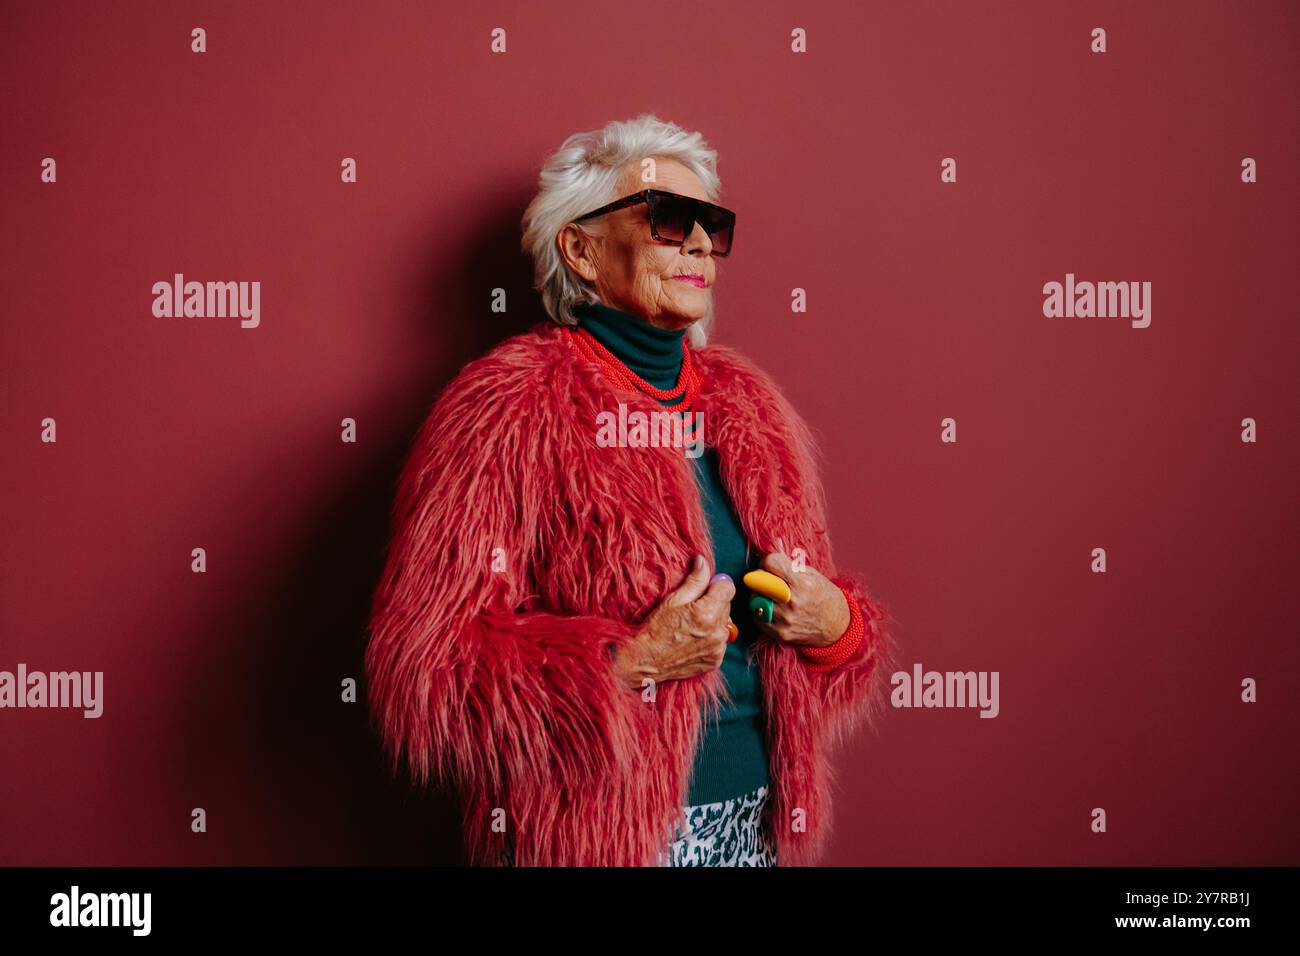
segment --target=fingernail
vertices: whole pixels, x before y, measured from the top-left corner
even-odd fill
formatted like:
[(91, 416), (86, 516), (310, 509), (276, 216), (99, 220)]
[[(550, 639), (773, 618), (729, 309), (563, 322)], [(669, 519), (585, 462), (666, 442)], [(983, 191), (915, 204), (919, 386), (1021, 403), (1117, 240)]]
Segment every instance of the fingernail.
[(710, 586), (712, 586), (721, 580), (725, 580), (734, 584), (734, 581), (731, 576), (725, 573), (717, 573), (710, 579)]

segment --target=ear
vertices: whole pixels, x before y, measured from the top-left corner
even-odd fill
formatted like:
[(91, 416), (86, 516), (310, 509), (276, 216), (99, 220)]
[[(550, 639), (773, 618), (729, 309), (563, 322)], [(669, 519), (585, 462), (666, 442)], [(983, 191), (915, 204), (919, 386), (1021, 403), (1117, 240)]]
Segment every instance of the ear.
[(591, 238), (573, 223), (567, 223), (556, 236), (558, 250), (569, 268), (589, 282), (595, 282), (597, 272), (595, 263), (591, 260)]

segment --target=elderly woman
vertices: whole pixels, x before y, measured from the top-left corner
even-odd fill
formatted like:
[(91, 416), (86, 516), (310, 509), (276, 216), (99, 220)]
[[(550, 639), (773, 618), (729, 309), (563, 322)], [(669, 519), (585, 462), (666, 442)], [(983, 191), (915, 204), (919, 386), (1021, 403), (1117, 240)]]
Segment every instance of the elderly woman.
[(387, 563), (375, 596), (366, 664), (372, 714), (396, 773), (404, 758), (416, 781), (452, 783), (460, 792), (466, 850), (475, 865), (800, 865), (820, 858), (831, 826), (829, 749), (881, 710), (892, 659), (890, 617), (858, 577), (834, 573), (816, 454), (809, 430), (770, 378), (731, 348), (707, 344), (719, 259), (731, 253), (736, 215), (719, 205), (715, 154), (699, 135), (645, 115), (570, 137), (542, 169), (539, 191), (523, 217), (524, 242), (549, 319), (468, 364), (437, 398), (400, 478)]

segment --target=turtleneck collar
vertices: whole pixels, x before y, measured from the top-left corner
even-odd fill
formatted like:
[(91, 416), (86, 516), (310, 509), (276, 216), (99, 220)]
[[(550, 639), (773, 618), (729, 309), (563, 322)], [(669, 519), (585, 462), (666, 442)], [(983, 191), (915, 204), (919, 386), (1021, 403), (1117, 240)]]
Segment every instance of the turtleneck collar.
[(669, 389), (676, 385), (681, 369), (685, 329), (675, 330), (662, 329), (637, 316), (598, 302), (576, 304), (572, 310), (581, 327), (587, 330), (606, 348), (638, 375), (657, 388)]

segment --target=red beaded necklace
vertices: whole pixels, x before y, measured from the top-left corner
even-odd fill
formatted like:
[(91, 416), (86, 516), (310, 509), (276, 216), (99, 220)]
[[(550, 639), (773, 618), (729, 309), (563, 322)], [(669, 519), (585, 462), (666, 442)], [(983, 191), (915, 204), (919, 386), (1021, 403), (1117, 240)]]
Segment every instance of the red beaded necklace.
[(597, 364), (614, 384), (626, 390), (636, 390), (658, 400), (668, 401), (680, 398), (679, 403), (670, 407), (673, 412), (689, 413), (698, 399), (702, 382), (692, 360), (691, 351), (684, 336), (682, 341), (683, 357), (677, 385), (671, 389), (658, 389), (634, 372), (623, 362), (603, 345), (587, 329), (566, 326), (563, 330), (570, 342), (581, 355)]

